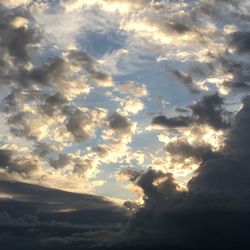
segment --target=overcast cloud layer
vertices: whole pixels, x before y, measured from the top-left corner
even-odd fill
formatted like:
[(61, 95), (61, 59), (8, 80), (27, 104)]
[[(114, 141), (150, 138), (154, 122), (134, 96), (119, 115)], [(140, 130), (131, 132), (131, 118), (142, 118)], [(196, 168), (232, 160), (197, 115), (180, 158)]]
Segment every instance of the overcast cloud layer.
[(250, 68), (250, 2), (246, 0), (161, 0), (52, 0), (1, 0), (0, 5), (0, 224), (0, 249), (69, 249), (230, 249), (249, 249), (250, 203)]

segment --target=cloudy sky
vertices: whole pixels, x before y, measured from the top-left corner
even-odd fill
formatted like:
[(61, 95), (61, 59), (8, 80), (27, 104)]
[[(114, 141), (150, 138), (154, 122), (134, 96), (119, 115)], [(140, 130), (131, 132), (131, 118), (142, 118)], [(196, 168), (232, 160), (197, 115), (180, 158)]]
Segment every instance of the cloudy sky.
[(247, 248), (248, 230), (250, 223), (250, 60), (250, 0), (0, 0), (0, 243), (8, 249), (134, 249), (153, 249), (164, 246), (170, 249), (210, 249), (236, 247)]

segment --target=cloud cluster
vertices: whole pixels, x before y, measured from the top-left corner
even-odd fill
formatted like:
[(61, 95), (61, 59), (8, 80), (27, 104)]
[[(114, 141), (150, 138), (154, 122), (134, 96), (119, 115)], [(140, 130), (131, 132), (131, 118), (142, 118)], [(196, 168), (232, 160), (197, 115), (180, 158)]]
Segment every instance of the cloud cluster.
[[(0, 3), (0, 105), (0, 129), (4, 131), (0, 135), (0, 243), (7, 249), (154, 249), (158, 248), (185, 249), (247, 248), (250, 203), (249, 198), (249, 141), (250, 99), (248, 95), (250, 83), (249, 70), (250, 34), (248, 29), (250, 4), (248, 0), (210, 0), (176, 1), (118, 0), (94, 1), (63, 0), (57, 1), (5, 0)], [(130, 218), (127, 223), (127, 211), (98, 196), (86, 195), (57, 190), (52, 188), (77, 192), (99, 193), (125, 199), (124, 205), (130, 212)], [(156, 115), (157, 104), (155, 99), (162, 100), (162, 110)], [(136, 197), (134, 201), (130, 200), (131, 193)]]

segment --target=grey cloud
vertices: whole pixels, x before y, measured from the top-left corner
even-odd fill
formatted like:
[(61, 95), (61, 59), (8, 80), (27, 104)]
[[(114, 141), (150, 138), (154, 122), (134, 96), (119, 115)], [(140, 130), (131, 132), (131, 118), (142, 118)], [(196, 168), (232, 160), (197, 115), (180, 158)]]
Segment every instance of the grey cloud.
[(129, 131), (131, 126), (131, 122), (125, 117), (117, 113), (112, 114), (109, 118), (109, 127), (114, 130), (119, 131), (127, 132)]
[(239, 31), (234, 33), (233, 32), (231, 43), (230, 43), (232, 47), (233, 47), (240, 53), (249, 53), (250, 51), (250, 32), (246, 31)]
[(191, 31), (191, 29), (186, 25), (181, 23), (175, 22), (177, 23), (168, 23), (170, 24), (166, 25), (174, 31), (180, 34), (183, 34)]
[(223, 74), (229, 74), (232, 76), (232, 80), (226, 80), (222, 83), (223, 87), (229, 90), (236, 92), (240, 92), (248, 90), (250, 81), (249, 68), (249, 63), (243, 60), (237, 60), (236, 62), (235, 58), (230, 57), (235, 55), (230, 55), (226, 52), (225, 55), (221, 55), (217, 56), (209, 54), (208, 56), (209, 56), (215, 60), (215, 62), (213, 63), (211, 71), (215, 73), (217, 67), (222, 68)]
[(1, 84), (7, 85), (20, 79), (21, 72), (24, 72), (27, 65), (31, 60), (31, 54), (36, 50), (35, 47), (40, 43), (42, 35), (42, 31), (38, 28), (31, 25), (16, 27), (12, 24), (15, 18), (23, 18), (29, 20), (31, 19), (29, 11), (25, 8), (18, 8), (10, 11), (7, 9), (1, 9), (0, 14), (0, 30), (1, 34), (0, 41), (0, 51), (2, 56), (0, 60), (0, 66), (1, 64), (0, 72)]
[(40, 67), (35, 68), (28, 72), (24, 75), (24, 79), (28, 81), (32, 80), (42, 84), (60, 84), (61, 81), (69, 78), (72, 74), (70, 68), (73, 66), (79, 67), (79, 71), (80, 70), (87, 72), (92, 79), (99, 81), (105, 81), (109, 79), (109, 75), (103, 72), (96, 69), (97, 62), (86, 53), (82, 51), (78, 50), (67, 51), (69, 52), (64, 56), (59, 55), (54, 58), (47, 61)]
[(58, 157), (58, 159), (51, 159), (50, 161), (50, 165), (56, 169), (61, 168), (62, 168), (67, 165), (70, 161), (69, 157), (67, 155), (63, 154), (59, 154)]
[(200, 100), (189, 107), (192, 111), (192, 115), (188, 116), (180, 116), (169, 118), (163, 115), (155, 117), (152, 122), (153, 125), (159, 125), (159, 126), (172, 128), (185, 127), (195, 124), (209, 125), (215, 129), (226, 129), (230, 127), (230, 124), (227, 112), (223, 108), (223, 98), (216, 93), (209, 95), (205, 96)]
[(189, 109), (176, 107), (175, 106), (174, 111), (175, 111), (179, 113), (188, 113), (191, 111)]
[(69, 68), (69, 66), (63, 58), (59, 57), (54, 57), (51, 62), (47, 62), (42, 65), (42, 67), (35, 68), (31, 70), (32, 71), (25, 73), (27, 74), (26, 78), (28, 79), (26, 80), (32, 80), (38, 82), (42, 84), (49, 84), (49, 82), (60, 83), (60, 82), (66, 75), (70, 73)]
[(74, 111), (69, 115), (68, 116), (68, 121), (66, 125), (67, 130), (74, 136), (74, 139), (78, 142), (86, 140), (90, 138), (91, 136), (91, 134), (83, 127), (90, 124), (90, 119), (89, 115), (82, 112), (78, 109), (77, 109)]
[(224, 81), (224, 86), (230, 89), (233, 89), (235, 91), (239, 90), (244, 91), (249, 90), (250, 86), (250, 85), (244, 82), (235, 82), (231, 81), (231, 82), (226, 81), (225, 83)]
[(105, 81), (109, 79), (109, 75), (96, 69), (96, 61), (84, 52), (82, 51), (72, 51), (69, 56), (69, 58), (78, 64), (79, 64), (89, 72), (93, 78), (97, 80), (101, 80)]
[(140, 177), (142, 173), (134, 169), (128, 167), (126, 168), (121, 169), (118, 173), (118, 177), (120, 175), (126, 177), (124, 178), (128, 178), (130, 181), (134, 182)]
[(56, 94), (49, 96), (45, 99), (44, 103), (41, 108), (42, 108), (47, 115), (52, 116), (57, 112), (59, 111), (59, 112), (63, 109), (63, 105), (67, 103), (67, 101), (60, 93), (56, 93)]
[(228, 120), (224, 113), (226, 113), (225, 112), (222, 107), (223, 103), (223, 98), (221, 97), (216, 93), (211, 95), (205, 96), (201, 100), (194, 104), (190, 106), (191, 110), (193, 111), (193, 115), (194, 119), (198, 121), (198, 123), (205, 124), (207, 124), (211, 126), (216, 129), (224, 129), (229, 127), (230, 125)]
[(172, 155), (179, 155), (185, 157), (193, 157), (199, 159), (204, 159), (211, 158), (211, 156), (213, 153), (211, 149), (208, 145), (203, 145), (193, 146), (186, 142), (178, 141), (174, 143), (168, 143), (166, 147), (165, 148), (169, 154), (170, 153)]
[(2, 167), (6, 168), (7, 166), (12, 164), (11, 155), (11, 151), (9, 150), (0, 150), (0, 161), (1, 167)]
[(188, 88), (191, 93), (196, 94), (200, 92), (195, 86), (194, 82), (191, 76), (179, 70), (175, 69), (170, 69), (170, 71), (182, 84)]
[(11, 115), (8, 119), (8, 123), (10, 127), (10, 132), (19, 137), (25, 137), (32, 140), (37, 140), (37, 135), (32, 134), (30, 129), (28, 125), (29, 123), (29, 113), (27, 112), (19, 112), (19, 113)]
[[(140, 187), (141, 187), (143, 191), (145, 196), (144, 198), (146, 202), (149, 206), (154, 205), (163, 198), (164, 194), (165, 193), (170, 196), (176, 193), (176, 189), (177, 185), (175, 184), (171, 174), (165, 174), (159, 171), (158, 172), (153, 170), (149, 168), (149, 169), (138, 178), (135, 183)], [(165, 181), (158, 185), (154, 185), (154, 182), (159, 179), (165, 177), (166, 179)]]
[(157, 125), (165, 127), (174, 128), (183, 127), (187, 127), (191, 124), (192, 120), (188, 117), (184, 116), (180, 116), (171, 118), (166, 118), (168, 117), (162, 115), (154, 118), (152, 122), (153, 125)]
[(230, 153), (231, 154), (243, 157), (248, 157), (249, 151), (249, 143), (250, 139), (249, 134), (249, 127), (250, 117), (249, 113), (250, 105), (250, 97), (248, 96), (243, 99), (243, 106), (242, 108), (237, 114), (232, 122), (232, 128), (230, 132), (230, 134), (227, 140), (227, 149)]
[(11, 21), (14, 19), (15, 15), (17, 16), (25, 14), (27, 14), (23, 17), (25, 18), (29, 17), (27, 13), (18, 13), (18, 12), (13, 15), (7, 14), (8, 12), (4, 13), (2, 12), (0, 16), (0, 24), (1, 22), (0, 29), (1, 33), (0, 46), (3, 51), (4, 48), (6, 53), (7, 52), (16, 59), (21, 61), (24, 62), (29, 61), (29, 46), (38, 44), (41, 39), (41, 37), (40, 33), (33, 29), (29, 27), (30, 28), (24, 27), (16, 28), (11, 25)]
[[(40, 167), (35, 158), (30, 158), (26, 157), (16, 156), (14, 151), (13, 150), (9, 150), (1, 149), (0, 152), (0, 164), (1, 168), (5, 170), (8, 173), (15, 173), (23, 175), (25, 178), (29, 178), (30, 176), (38, 171), (39, 171)], [(4, 175), (3, 172), (2, 175)]]

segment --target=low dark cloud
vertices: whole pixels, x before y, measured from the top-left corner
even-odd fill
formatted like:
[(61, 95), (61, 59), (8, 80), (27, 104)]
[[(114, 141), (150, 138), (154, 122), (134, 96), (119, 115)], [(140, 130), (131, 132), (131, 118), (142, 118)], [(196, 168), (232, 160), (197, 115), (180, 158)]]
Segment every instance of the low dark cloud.
[(125, 209), (118, 207), (114, 204), (98, 196), (81, 194), (66, 192), (34, 185), (16, 182), (0, 181), (0, 185), (1, 195), (5, 195), (6, 198), (0, 198), (0, 241), (4, 250), (11, 249), (71, 249), (75, 248), (80, 249), (84, 249), (89, 248), (92, 244), (86, 238), (85, 234), (91, 232), (109, 230), (117, 231), (123, 223), (127, 222), (127, 215)]

